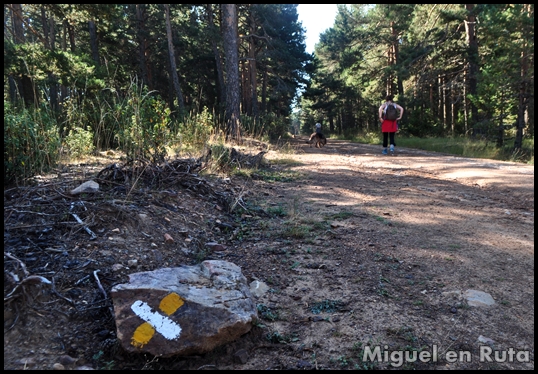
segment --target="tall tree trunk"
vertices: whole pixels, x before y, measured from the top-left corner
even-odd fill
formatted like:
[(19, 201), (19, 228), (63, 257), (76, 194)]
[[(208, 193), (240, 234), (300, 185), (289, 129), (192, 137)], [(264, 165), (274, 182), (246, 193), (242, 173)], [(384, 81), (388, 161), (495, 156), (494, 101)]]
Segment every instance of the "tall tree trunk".
[(437, 92), (438, 98), (437, 103), (438, 101), (437, 108), (437, 116), (440, 123), (443, 123), (443, 104), (442, 99), (443, 97), (442, 93), (443, 79), (442, 75), (438, 72), (437, 85)]
[(171, 75), (175, 92), (178, 102), (180, 117), (184, 115), (185, 110), (183, 97), (181, 89), (177, 72), (177, 68), (175, 59), (175, 55), (173, 42), (171, 25), (170, 14), (170, 9), (169, 4), (164, 4), (165, 9), (166, 21), (167, 35), (168, 45), (170, 64), (170, 75)]
[[(19, 95), (23, 100), (26, 106), (38, 105), (38, 100), (32, 80), (29, 75), (30, 72), (25, 71), (21, 71), (21, 75), (20, 79), (15, 78), (13, 81), (16, 85)], [(26, 42), (23, 25), (23, 19), (22, 4), (11, 4), (13, 28), (14, 44), (22, 44)], [(26, 65), (22, 69), (27, 69)]]
[(47, 19), (45, 7), (41, 5), (41, 13), (43, 32), (45, 45), (44, 45), (46, 49), (50, 49), (49, 40), (49, 24)]
[(445, 136), (448, 126), (448, 108), (447, 87), (447, 78), (445, 74), (443, 78), (442, 92), (442, 96), (443, 120), (443, 136)]
[(218, 97), (219, 107), (224, 109), (224, 105), (226, 101), (226, 86), (224, 80), (223, 65), (221, 55), (218, 48), (216, 39), (217, 31), (214, 22), (213, 13), (213, 9), (212, 4), (207, 4), (206, 6), (208, 18), (208, 27), (211, 34), (215, 36), (211, 38), (211, 46), (214, 54), (217, 76)]
[[(67, 20), (64, 20), (62, 26), (62, 30), (61, 39), (60, 43), (62, 51), (67, 51), (67, 39), (69, 24)], [(67, 87), (61, 83), (60, 88), (60, 103), (63, 103), (68, 96), (69, 95), (69, 91)]]
[(239, 75), (238, 52), (238, 22), (236, 4), (222, 4), (223, 16), (223, 31), (224, 49), (226, 60), (226, 110), (225, 114), (226, 132), (226, 139), (230, 138), (239, 142), (241, 141), (240, 124), (240, 92)]
[[(9, 95), (10, 101), (15, 104), (17, 94), (16, 83), (14, 78), (12, 74), (11, 73), (8, 77)], [(11, 14), (12, 14), (10, 9), (8, 6), (8, 4), (4, 4), (4, 36), (5, 38), (8, 34), (8, 25), (7, 21)]]
[(92, 58), (97, 66), (99, 66), (100, 62), (99, 60), (98, 41), (96, 25), (94, 20), (89, 20), (88, 23), (89, 28), (90, 42), (91, 52)]
[[(467, 58), (469, 75), (468, 74), (469, 90), (468, 94), (476, 96), (477, 92), (477, 76), (479, 71), (478, 58), (479, 59), (477, 38), (475, 30), (476, 22), (476, 17), (473, 11), (474, 11), (475, 4), (465, 4), (468, 14), (465, 23), (466, 32), (467, 36), (468, 50)], [(478, 109), (474, 103), (470, 101), (471, 122), (474, 127), (478, 120)]]
[(56, 42), (56, 31), (54, 14), (51, 14), (50, 18), (49, 19), (49, 23), (50, 39), (49, 43), (51, 50), (55, 50), (56, 46), (55, 44)]
[(247, 100), (249, 100), (250, 111), (249, 112), (250, 115), (256, 117), (259, 115), (258, 103), (257, 90), (257, 75), (256, 52), (256, 44), (255, 40), (254, 35), (256, 31), (256, 23), (253, 14), (251, 14), (249, 19), (249, 23), (251, 38), (250, 36), (248, 47), (248, 60), (249, 72), (250, 94)]
[(267, 104), (266, 106), (267, 98), (267, 86), (268, 74), (266, 69), (263, 71), (261, 99), (261, 109), (262, 113), (267, 113)]
[[(504, 105), (501, 105), (500, 107), (499, 124), (497, 137), (496, 144), (497, 147), (502, 147), (504, 143), (504, 126), (503, 124), (505, 115), (504, 110)], [(505, 93), (504, 88), (501, 92), (500, 99), (501, 103), (504, 102), (505, 98)]]
[[(533, 83), (534, 69), (533, 63), (534, 59), (534, 51), (530, 50), (528, 40), (534, 36), (534, 29), (531, 31), (522, 25), (521, 33), (527, 37), (523, 39), (520, 62), (520, 75), (521, 77), (519, 95), (518, 112), (516, 127), (516, 135), (513, 149), (518, 150), (522, 148), (524, 131), (529, 122), (533, 124), (534, 114), (534, 106), (530, 107), (529, 103), (533, 103), (534, 97)], [(533, 9), (531, 4), (526, 4), (523, 8), (523, 12), (526, 13), (526, 16), (531, 17), (531, 13)]]
[(147, 54), (148, 46), (147, 40), (145, 36), (146, 31), (146, 27), (145, 25), (147, 17), (146, 7), (145, 4), (136, 4), (137, 30), (137, 36), (139, 47), (139, 69), (141, 77), (143, 84), (147, 86), (151, 91), (151, 84), (150, 84), (148, 72), (150, 68), (148, 64)]
[(450, 101), (451, 108), (450, 112), (451, 116), (451, 136), (455, 136), (456, 131), (456, 127), (457, 115), (456, 100), (457, 102), (456, 94), (456, 90), (454, 86), (451, 86), (451, 93), (450, 91), (451, 103)]
[[(41, 12), (43, 29), (44, 39), (44, 45), (46, 49), (54, 50), (54, 38), (53, 33), (55, 32), (54, 25), (53, 16), (51, 13), (51, 21), (47, 16), (46, 11), (44, 6), (41, 6)], [(59, 112), (58, 95), (58, 85), (56, 77), (53, 72), (50, 71), (46, 73), (48, 77), (49, 95), (49, 100), (50, 106), (54, 112)]]
[(76, 52), (76, 44), (74, 28), (70, 22), (67, 22), (67, 30), (69, 38), (71, 52)]
[(244, 60), (240, 62), (240, 68), (241, 82), (240, 86), (241, 90), (241, 104), (240, 109), (242, 113), (246, 113), (249, 117), (251, 114), (251, 104), (249, 100), (250, 96), (250, 79), (249, 66), (248, 61)]
[(469, 129), (469, 101), (467, 98), (467, 86), (468, 88), (467, 81), (468, 81), (467, 77), (468, 75), (467, 70), (464, 71), (463, 84), (463, 101), (464, 121), (464, 125), (465, 135), (468, 135)]
[[(398, 32), (395, 27), (395, 23), (393, 22), (392, 21), (391, 28), (392, 35), (393, 41), (393, 65), (398, 65), (400, 61), (399, 60), (399, 37)], [(403, 82), (401, 76), (398, 74), (396, 77), (396, 82), (398, 93), (398, 94), (402, 96), (404, 95), (404, 91)]]

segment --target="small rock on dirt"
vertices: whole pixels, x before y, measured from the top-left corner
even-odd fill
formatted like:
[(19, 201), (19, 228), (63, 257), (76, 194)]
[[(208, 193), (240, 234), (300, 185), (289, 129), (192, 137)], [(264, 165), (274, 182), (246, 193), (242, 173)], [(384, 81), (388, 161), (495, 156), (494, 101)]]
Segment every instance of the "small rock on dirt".
[(244, 349), (240, 349), (233, 355), (233, 359), (235, 363), (244, 364), (246, 364), (248, 361), (249, 356), (248, 352)]

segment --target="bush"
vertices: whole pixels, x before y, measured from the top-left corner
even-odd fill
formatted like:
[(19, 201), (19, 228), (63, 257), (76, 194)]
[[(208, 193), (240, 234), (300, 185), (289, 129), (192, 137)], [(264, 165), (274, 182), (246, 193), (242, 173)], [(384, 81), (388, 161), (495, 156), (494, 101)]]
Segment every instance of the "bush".
[(182, 146), (187, 146), (194, 149), (203, 149), (214, 132), (215, 127), (213, 123), (214, 117), (208, 110), (207, 108), (204, 108), (202, 112), (185, 117), (179, 127), (178, 136)]
[(116, 136), (120, 149), (126, 153), (128, 158), (135, 159), (141, 158), (157, 162), (163, 161), (167, 153), (167, 148), (171, 142), (169, 125), (170, 121), (170, 110), (159, 96), (153, 96), (144, 88), (140, 88), (133, 84), (128, 91), (127, 99), (121, 102), (115, 110), (115, 112), (120, 114), (119, 128)]
[(18, 183), (37, 174), (49, 171), (56, 166), (59, 159), (61, 143), (57, 124), (55, 119), (48, 110), (43, 107), (35, 109), (23, 109), (15, 110), (8, 101), (4, 101), (4, 184)]
[(73, 158), (78, 158), (92, 154), (95, 148), (93, 142), (93, 132), (89, 129), (84, 129), (80, 127), (75, 127), (69, 131), (69, 133), (65, 139), (66, 146), (70, 156)]

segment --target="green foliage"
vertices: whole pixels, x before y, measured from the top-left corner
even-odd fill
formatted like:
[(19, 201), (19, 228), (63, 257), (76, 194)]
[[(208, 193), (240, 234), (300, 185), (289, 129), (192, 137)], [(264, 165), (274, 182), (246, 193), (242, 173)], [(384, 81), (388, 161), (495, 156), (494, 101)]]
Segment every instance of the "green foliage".
[[(354, 369), (359, 370), (372, 370), (376, 369), (376, 363), (368, 360), (364, 361), (363, 360), (365, 352), (364, 346), (362, 342), (355, 342), (352, 348), (352, 351), (355, 352), (355, 355), (359, 363), (354, 365)], [(365, 344), (368, 345), (373, 346), (374, 344), (370, 343), (372, 344)]]
[(296, 180), (301, 176), (298, 172), (287, 170), (271, 170), (259, 169), (253, 176), (266, 182), (272, 183), (275, 182), (291, 182)]
[(265, 320), (273, 322), (274, 321), (275, 321), (279, 318), (279, 314), (278, 312), (263, 304), (257, 304), (257, 309), (259, 314), (260, 312), (260, 317)]
[(278, 331), (274, 331), (274, 332), (266, 334), (266, 339), (270, 342), (274, 344), (288, 344), (288, 343), (297, 341), (300, 339), (294, 333), (290, 334), (286, 334), (282, 335)]
[(199, 113), (195, 113), (185, 118), (183, 122), (179, 125), (178, 136), (182, 145), (185, 146), (196, 149), (202, 149), (208, 142), (210, 138), (215, 131), (214, 118), (214, 114), (210, 113), (209, 108), (205, 108)]
[(286, 216), (288, 214), (285, 208), (281, 205), (276, 205), (278, 206), (273, 206), (268, 208), (267, 211), (268, 214), (277, 216), (282, 217)]
[(52, 50), (45, 48), (42, 44), (34, 43), (13, 44), (5, 40), (4, 47), (6, 53), (4, 61), (4, 75), (10, 74), (14, 76), (26, 75), (30, 76), (37, 86), (46, 88), (53, 82), (47, 81), (51, 75), (55, 76), (58, 82), (68, 87), (76, 87), (79, 89), (100, 89), (104, 88), (104, 82), (100, 77), (95, 74), (95, 68), (90, 58), (84, 54), (78, 54), (68, 51)]
[(342, 301), (338, 300), (331, 300), (327, 299), (313, 304), (310, 308), (313, 314), (319, 314), (323, 312), (329, 313), (333, 313), (341, 309), (344, 305)]
[(243, 129), (246, 136), (264, 140), (266, 139), (273, 140), (279, 139), (281, 137), (286, 137), (291, 130), (291, 125), (290, 120), (286, 117), (279, 116), (274, 113), (267, 113), (256, 117), (242, 116), (241, 120)]
[(48, 110), (43, 107), (34, 110), (30, 109), (16, 109), (8, 102), (4, 101), (4, 184), (18, 183), (39, 173), (50, 171), (57, 164), (60, 154), (60, 140), (57, 122)]
[(353, 212), (349, 212), (343, 211), (345, 212), (341, 212), (333, 214), (327, 216), (326, 219), (330, 220), (331, 219), (340, 220), (344, 220), (346, 219), (354, 216), (354, 214)]
[(213, 169), (227, 171), (231, 168), (230, 162), (231, 148), (221, 143), (217, 144), (212, 144), (209, 146), (210, 148), (212, 164), (215, 165)]
[(310, 227), (302, 225), (298, 225), (294, 223), (290, 222), (289, 221), (282, 232), (282, 236), (285, 237), (289, 237), (297, 239), (301, 239), (306, 237), (310, 231)]
[[(380, 4), (372, 5), (352, 4), (340, 7), (333, 27), (322, 34), (316, 47), (314, 63), (307, 68), (311, 79), (300, 101), (300, 117), (304, 133), (311, 131), (311, 124), (319, 120), (331, 123), (337, 135), (352, 138), (359, 132), (380, 131), (377, 110), (385, 94), (394, 93), (397, 100), (406, 110), (400, 125), (399, 135), (419, 137), (477, 136), (501, 146), (507, 138), (518, 137), (512, 148), (519, 148), (522, 134), (533, 134), (532, 116), (521, 117), (531, 109), (532, 101), (520, 100), (524, 97), (532, 97), (533, 79), (534, 20), (533, 6), (522, 4), (474, 4), (470, 12), (463, 4)], [(459, 26), (475, 17), (481, 19), (480, 28), (475, 29), (476, 35), (467, 35), (468, 30)], [(387, 58), (386, 51), (398, 47), (396, 59)], [(476, 46), (469, 44), (469, 38), (476, 36), (483, 41)], [(513, 132), (515, 124), (525, 122), (523, 131)], [(507, 155), (512, 159), (521, 159), (521, 152)], [(476, 81), (468, 79), (471, 74)]]
[(170, 144), (171, 140), (169, 124), (170, 124), (170, 110), (167, 106), (158, 96), (153, 93), (148, 92), (146, 88), (140, 88), (138, 85), (132, 84), (128, 92), (127, 99), (115, 110), (120, 112), (123, 118), (119, 123), (119, 127), (117, 135), (117, 140), (120, 147), (127, 155), (129, 158), (136, 159), (138, 158), (149, 159), (155, 162), (162, 162), (167, 154), (167, 148)]
[(92, 358), (100, 368), (102, 370), (113, 370), (115, 365), (115, 363), (113, 360), (109, 361), (105, 361), (104, 359), (105, 353), (101, 350), (92, 356)]
[(92, 154), (95, 148), (93, 142), (93, 135), (92, 131), (88, 128), (75, 127), (70, 130), (68, 135), (66, 136), (65, 141), (69, 155), (73, 158), (80, 158)]

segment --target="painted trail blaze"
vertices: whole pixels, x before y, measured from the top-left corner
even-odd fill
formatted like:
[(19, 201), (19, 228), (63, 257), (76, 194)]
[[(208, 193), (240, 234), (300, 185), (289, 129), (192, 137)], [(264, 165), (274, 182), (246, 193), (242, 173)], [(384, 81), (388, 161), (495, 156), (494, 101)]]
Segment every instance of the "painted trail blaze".
[(177, 293), (171, 293), (162, 299), (160, 303), (159, 308), (166, 316), (154, 311), (148, 304), (140, 300), (136, 301), (132, 304), (131, 308), (136, 315), (145, 321), (134, 331), (131, 343), (134, 346), (140, 348), (148, 343), (156, 332), (160, 333), (163, 337), (169, 340), (173, 340), (178, 339), (181, 333), (181, 327), (171, 319), (167, 317), (172, 314), (184, 305), (184, 301)]

